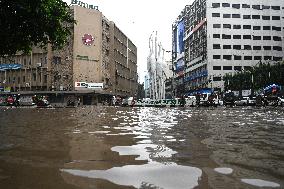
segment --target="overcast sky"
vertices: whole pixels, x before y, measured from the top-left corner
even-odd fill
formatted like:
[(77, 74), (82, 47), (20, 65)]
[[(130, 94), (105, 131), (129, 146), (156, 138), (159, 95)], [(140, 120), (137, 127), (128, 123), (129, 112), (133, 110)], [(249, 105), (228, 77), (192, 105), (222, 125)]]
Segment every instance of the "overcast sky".
[[(158, 31), (158, 35), (163, 46), (165, 50), (171, 50), (171, 28), (172, 24), (186, 5), (190, 4), (193, 0), (95, 0), (80, 0), (83, 2), (90, 4), (99, 6), (99, 10), (110, 20), (115, 22), (118, 27), (127, 35), (136, 46), (138, 51), (138, 71), (140, 83), (144, 82), (144, 76), (147, 69), (147, 57), (149, 52), (148, 45), (148, 41), (150, 34), (154, 31)], [(63, 0), (70, 5), (72, 0)]]

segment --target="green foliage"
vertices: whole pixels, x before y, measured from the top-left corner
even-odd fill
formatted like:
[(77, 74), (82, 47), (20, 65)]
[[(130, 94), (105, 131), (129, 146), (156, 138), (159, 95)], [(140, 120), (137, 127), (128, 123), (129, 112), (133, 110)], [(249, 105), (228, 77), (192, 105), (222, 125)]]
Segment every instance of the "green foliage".
[(279, 62), (275, 64), (271, 65), (268, 63), (264, 63), (260, 62), (258, 65), (249, 70), (244, 71), (233, 74), (228, 74), (223, 77), (223, 79), (225, 83), (225, 90), (236, 90), (251, 89), (258, 90), (256, 89), (261, 89), (266, 86), (274, 83), (280, 85), (284, 86), (284, 62), (281, 63)]
[(42, 47), (50, 43), (54, 49), (58, 49), (62, 47), (71, 33), (70, 27), (75, 23), (69, 7), (66, 3), (61, 0), (34, 0), (36, 1), (28, 0), (0, 0), (0, 56), (7, 55), (12, 55), (19, 51), (27, 53), (31, 50), (31, 47), (37, 45)]

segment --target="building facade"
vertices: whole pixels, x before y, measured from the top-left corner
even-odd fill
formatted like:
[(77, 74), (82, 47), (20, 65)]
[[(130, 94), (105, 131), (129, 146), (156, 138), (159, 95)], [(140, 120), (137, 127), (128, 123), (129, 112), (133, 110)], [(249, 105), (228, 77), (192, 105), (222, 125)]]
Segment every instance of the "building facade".
[(164, 99), (165, 97), (165, 82), (166, 78), (165, 71), (165, 66), (166, 68), (164, 56), (165, 51), (162, 46), (160, 42), (158, 41), (158, 37), (157, 32), (153, 32), (150, 37), (149, 40), (149, 55), (147, 59), (147, 68), (148, 72), (149, 80), (148, 79), (149, 89), (146, 90), (149, 91), (149, 98), (154, 99)]
[(19, 53), (12, 57), (4, 57), (0, 58), (0, 76), (2, 88), (13, 91), (93, 91), (96, 93), (126, 96), (135, 96), (137, 93), (137, 48), (129, 38), (116, 26), (114, 22), (108, 20), (99, 10), (86, 8), (79, 6), (72, 6), (71, 9), (77, 24), (70, 26), (72, 33), (65, 47), (61, 50), (53, 51), (48, 45), (46, 49), (33, 48), (30, 55), (26, 55)]
[[(284, 33), (284, 2), (276, 0), (253, 0), (249, 1), (243, 0), (231, 0), (224, 2), (220, 0), (196, 0), (190, 5), (185, 7), (181, 14), (173, 25), (173, 47), (178, 43), (175, 39), (177, 34), (176, 29), (179, 23), (184, 23), (185, 30), (183, 39), (184, 45), (184, 67), (183, 71), (184, 75), (180, 81), (184, 85), (185, 93), (206, 88), (214, 89), (219, 91), (224, 89), (224, 83), (222, 79), (225, 74), (232, 73), (244, 70), (249, 70), (253, 66), (260, 62), (272, 63), (282, 61), (284, 57), (283, 49), (284, 45), (283, 39)], [(179, 66), (177, 57), (173, 62), (178, 68)], [(178, 52), (173, 48), (173, 57), (176, 57)]]

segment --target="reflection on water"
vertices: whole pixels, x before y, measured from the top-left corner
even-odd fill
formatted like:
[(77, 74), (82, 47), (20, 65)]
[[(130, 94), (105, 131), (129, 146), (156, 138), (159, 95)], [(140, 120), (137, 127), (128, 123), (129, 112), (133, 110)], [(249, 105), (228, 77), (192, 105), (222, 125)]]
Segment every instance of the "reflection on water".
[[(134, 188), (248, 188), (271, 187), (280, 188), (284, 186), (284, 116), (283, 109), (255, 108), (246, 107), (228, 108), (223, 107), (215, 108), (140, 108), (88, 106), (88, 107), (69, 109), (0, 109), (0, 188), (28, 188), (32, 189), (39, 188)], [(32, 182), (36, 179), (41, 185)], [(46, 180), (53, 180), (52, 184)]]
[(129, 165), (121, 167), (115, 167), (104, 171), (100, 170), (90, 170), (92, 171), (85, 170), (63, 169), (62, 171), (78, 176), (92, 178), (99, 178), (108, 180), (119, 185), (132, 186), (139, 188), (143, 186), (151, 186), (151, 188), (161, 188), (176, 189), (193, 188), (198, 185), (198, 180), (201, 176), (202, 172), (200, 169), (192, 167), (187, 166), (183, 166), (174, 164), (166, 165), (159, 163), (149, 163), (151, 164), (137, 165)]
[(242, 182), (256, 186), (261, 187), (280, 187), (280, 185), (276, 183), (272, 182), (259, 179), (242, 179), (241, 178)]

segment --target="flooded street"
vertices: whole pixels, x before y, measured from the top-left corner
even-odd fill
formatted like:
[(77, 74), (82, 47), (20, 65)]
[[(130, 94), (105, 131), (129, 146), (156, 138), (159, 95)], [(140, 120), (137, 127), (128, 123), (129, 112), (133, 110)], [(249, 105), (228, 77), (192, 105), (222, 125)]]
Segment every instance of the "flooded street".
[(203, 189), (212, 188), (284, 188), (284, 108), (223, 107), (213, 108), (146, 108), (88, 106), (86, 107), (57, 109), (9, 108), (0, 107), (0, 189), (74, 189), (105, 188), (109, 189), (126, 188), (155, 188), (174, 189), (197, 188)]

